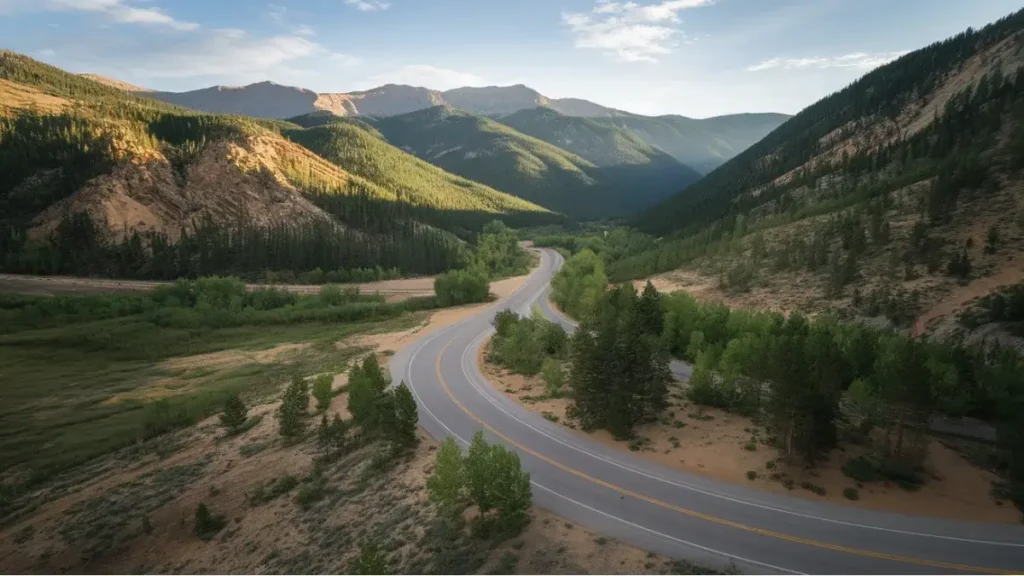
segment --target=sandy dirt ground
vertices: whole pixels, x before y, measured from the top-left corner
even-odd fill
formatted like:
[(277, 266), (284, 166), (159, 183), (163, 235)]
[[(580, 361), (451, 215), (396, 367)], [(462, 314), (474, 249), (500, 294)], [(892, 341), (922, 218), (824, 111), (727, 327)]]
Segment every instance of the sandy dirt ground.
[[(908, 492), (891, 483), (868, 483), (860, 486), (841, 472), (841, 465), (861, 452), (862, 448), (847, 446), (835, 450), (812, 470), (782, 461), (775, 449), (767, 445), (764, 431), (747, 418), (720, 410), (695, 406), (686, 399), (677, 384), (670, 390), (670, 405), (659, 422), (639, 427), (636, 431), (641, 442), (618, 441), (605, 431), (584, 432), (565, 416), (571, 400), (546, 397), (544, 382), (539, 378), (515, 374), (485, 361), (484, 345), (478, 358), (482, 370), (493, 386), (531, 411), (569, 427), (603, 444), (625, 450), (637, 449), (634, 453), (667, 466), (737, 484), (744, 483), (765, 490), (859, 507), (925, 516), (935, 516), (961, 520), (1020, 523), (1020, 512), (1009, 502), (996, 502), (990, 495), (995, 475), (972, 465), (959, 454), (936, 440), (930, 440), (924, 465), (930, 478), (918, 491)], [(824, 496), (800, 487), (804, 481), (826, 490)], [(842, 494), (846, 488), (857, 488), (859, 499), (853, 502)], [(748, 470), (757, 473), (754, 481), (747, 478)], [(787, 479), (792, 480), (791, 488), (786, 487)]]
[[(290, 445), (277, 437), (276, 402), (251, 408), (249, 415), (261, 418), (255, 426), (238, 436), (225, 436), (214, 416), (194, 427), (162, 438), (163, 453), (158, 454), (141, 445), (134, 453), (115, 454), (71, 472), (40, 495), (37, 506), (0, 529), (0, 564), (5, 572), (56, 572), (301, 573), (350, 573), (350, 563), (358, 554), (360, 545), (372, 538), (380, 543), (393, 573), (418, 573), (430, 566), (439, 542), (446, 546), (446, 561), (479, 573), (685, 573), (693, 567), (602, 537), (541, 509), (531, 510), (532, 521), (521, 534), (497, 544), (463, 535), (451, 540), (439, 540), (436, 509), (428, 502), (425, 481), (432, 470), (438, 444), (421, 431), (418, 449), (386, 471), (378, 472), (370, 464), (382, 445), (373, 442), (314, 473), (315, 434)], [(194, 535), (194, 513), (200, 502), (225, 521), (225, 527), (207, 542)], [(348, 418), (346, 393), (336, 395), (329, 410)], [(297, 485), (274, 497), (271, 487), (286, 477), (295, 478)]]
[[(167, 282), (57, 276), (39, 276), (12, 274), (0, 274), (0, 292), (42, 295), (52, 295), (88, 292), (135, 291), (147, 291), (167, 283)], [(390, 303), (414, 297), (434, 295), (434, 279), (430, 277), (423, 277), (366, 283), (341, 285), (345, 287), (358, 287), (362, 294), (379, 294), (385, 296)], [(315, 294), (320, 292), (321, 285), (277, 285), (247, 284), (248, 289), (276, 288), (299, 294)]]
[(1010, 267), (999, 271), (996, 275), (976, 279), (968, 284), (955, 289), (941, 301), (920, 316), (920, 322), (922, 326), (927, 326), (935, 319), (947, 316), (962, 309), (965, 305), (979, 297), (989, 294), (1006, 286), (1024, 281), (1024, 269), (1017, 267)]

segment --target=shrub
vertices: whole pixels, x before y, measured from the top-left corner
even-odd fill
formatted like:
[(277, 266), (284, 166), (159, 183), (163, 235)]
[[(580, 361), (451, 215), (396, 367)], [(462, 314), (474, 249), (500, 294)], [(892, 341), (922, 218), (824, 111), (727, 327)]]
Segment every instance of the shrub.
[(565, 377), (565, 374), (560, 361), (553, 358), (548, 358), (543, 361), (541, 369), (541, 375), (545, 383), (547, 396), (551, 398), (558, 398), (562, 396)]
[(378, 575), (387, 573), (387, 561), (386, 554), (380, 550), (375, 541), (369, 541), (360, 546), (360, 552), (358, 557), (353, 561), (352, 570), (354, 573), (364, 575)]
[(852, 501), (855, 501), (859, 499), (859, 494), (857, 488), (848, 487), (843, 490), (843, 496)]
[(758, 475), (757, 471), (751, 470), (747, 470), (746, 475), (747, 479), (752, 481), (756, 479)]
[(333, 383), (333, 375), (329, 374), (321, 374), (314, 379), (312, 394), (317, 403), (317, 409), (321, 411), (326, 410), (330, 405), (333, 395), (332, 385)]

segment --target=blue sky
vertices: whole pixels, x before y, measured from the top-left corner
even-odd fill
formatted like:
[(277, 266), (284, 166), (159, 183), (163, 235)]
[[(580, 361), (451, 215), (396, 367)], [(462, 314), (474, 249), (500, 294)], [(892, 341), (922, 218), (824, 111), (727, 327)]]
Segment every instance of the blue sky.
[(347, 92), (392, 82), (446, 89), (464, 85), (526, 84), (551, 97), (579, 97), (637, 113), (704, 117), (727, 113), (769, 111), (794, 113), (887, 60), (973, 26), (979, 27), (1019, 8), (1019, 0), (311, 0), (264, 2), (232, 0), (0, 0), (0, 45), (75, 72), (92, 72), (153, 89), (182, 91), (216, 84), (237, 85), (266, 80), (328, 92)]

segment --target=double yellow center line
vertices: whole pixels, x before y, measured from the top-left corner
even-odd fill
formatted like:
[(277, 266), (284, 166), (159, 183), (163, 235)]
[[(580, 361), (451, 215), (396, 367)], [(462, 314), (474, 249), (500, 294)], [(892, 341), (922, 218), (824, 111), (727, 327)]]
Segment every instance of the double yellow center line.
[(435, 365), (436, 375), (445, 393), (458, 408), (483, 427), (517, 449), (559, 469), (592, 483), (636, 499), (695, 518), (764, 536), (815, 547), (859, 556), (970, 573), (1003, 574), (1020, 574), (1021, 572), (937, 561), (920, 558), (872, 551), (813, 540), (781, 533), (736, 522), (696, 511), (652, 498), (625, 488), (610, 483), (565, 465), (513, 440), (496, 429), (467, 409), (452, 393), (441, 372), (441, 360), (452, 341), (448, 341), (440, 351)]

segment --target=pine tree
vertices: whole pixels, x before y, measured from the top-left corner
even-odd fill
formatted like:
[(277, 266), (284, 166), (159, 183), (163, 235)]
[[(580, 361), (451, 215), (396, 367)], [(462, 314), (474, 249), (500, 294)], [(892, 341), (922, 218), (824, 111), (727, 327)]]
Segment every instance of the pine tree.
[(278, 409), (277, 416), (279, 423), (279, 435), (292, 440), (302, 435), (306, 429), (306, 422), (303, 418), (307, 415), (309, 400), (308, 386), (303, 376), (295, 375), (291, 383), (286, 390), (281, 405)]
[(418, 440), (416, 432), (418, 418), (417, 405), (409, 387), (402, 381), (395, 391), (396, 432), (395, 440), (399, 445), (412, 446), (416, 444)]
[(223, 411), (220, 417), (221, 424), (230, 431), (236, 430), (246, 422), (247, 418), (247, 408), (237, 393), (233, 393), (226, 400)]
[(376, 357), (371, 354), (365, 358), (361, 365), (357, 364), (350, 370), (349, 381), (349, 410), (356, 422), (367, 428), (373, 428), (378, 425), (377, 414), (378, 399), (383, 394), (387, 384)]

